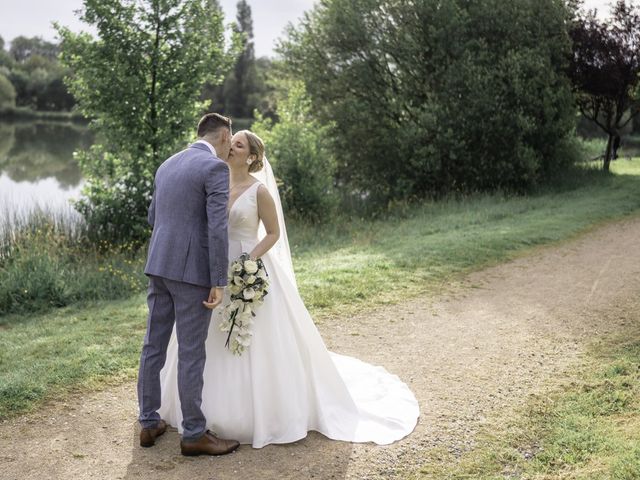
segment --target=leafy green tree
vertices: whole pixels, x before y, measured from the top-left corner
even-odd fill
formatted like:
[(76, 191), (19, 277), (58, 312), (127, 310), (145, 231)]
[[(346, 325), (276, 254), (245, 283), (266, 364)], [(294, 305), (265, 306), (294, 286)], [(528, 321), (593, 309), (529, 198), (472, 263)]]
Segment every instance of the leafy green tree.
[(255, 82), (256, 78), (254, 48), (253, 23), (251, 13), (251, 9), (246, 0), (240, 0), (237, 5), (236, 27), (237, 31), (244, 39), (244, 47), (233, 68), (233, 74), (229, 76), (225, 83), (224, 93), (230, 115), (243, 118), (248, 118), (252, 116), (254, 105), (250, 104), (251, 96), (255, 89)]
[(85, 33), (76, 34), (58, 25), (58, 31), (62, 39), (62, 61), (72, 72), (68, 79), (68, 85), (84, 115), (93, 119), (91, 126), (102, 140), (88, 151), (82, 152), (79, 157), (87, 182), (78, 208), (88, 220), (93, 235), (114, 242), (129, 240), (144, 241), (148, 234), (145, 219), (155, 171), (162, 161), (185, 145), (204, 106), (198, 99), (203, 83), (220, 80), (219, 73), (229, 67), (232, 56), (225, 49), (223, 17), (217, 3), (209, 0), (85, 0), (81, 18), (85, 23), (96, 26), (98, 38)]
[(59, 53), (59, 45), (44, 40), (39, 37), (30, 37), (18, 36), (12, 40), (11, 44), (10, 53), (17, 62), (22, 62), (35, 55), (41, 56), (50, 60), (55, 60)]
[(274, 61), (267, 57), (261, 57), (255, 60), (255, 69), (256, 73), (255, 82), (255, 90), (250, 93), (248, 101), (250, 105), (264, 117), (275, 119), (276, 115), (276, 90), (275, 85), (280, 77), (279, 70), (275, 68)]
[(4, 75), (0, 74), (0, 109), (7, 109), (14, 108), (15, 104), (16, 92), (11, 82)]
[(384, 203), (392, 199), (415, 198), (450, 192), (500, 189), (521, 190), (529, 188), (572, 160), (569, 144), (575, 121), (572, 93), (565, 73), (570, 44), (566, 29), (567, 13), (563, 0), (486, 0), (481, 2), (428, 0), (401, 2), (394, 0), (325, 0), (305, 15), (298, 27), (291, 27), (279, 50), (293, 74), (304, 80), (312, 102), (312, 115), (321, 123), (331, 124), (332, 148), (338, 163), (338, 181), (347, 184), (357, 196)]
[(609, 19), (599, 20), (593, 11), (588, 12), (577, 10), (570, 29), (570, 34), (573, 41), (573, 54), (571, 58), (570, 72), (576, 93), (577, 104), (582, 114), (597, 125), (607, 134), (608, 139), (603, 162), (603, 170), (608, 171), (611, 160), (617, 158), (617, 150), (620, 144), (621, 130), (630, 122), (640, 114), (640, 103), (633, 98), (634, 89), (640, 88), (640, 8), (632, 3), (620, 0), (612, 7), (612, 14)]
[(5, 49), (5, 43), (4, 39), (0, 36), (0, 67), (4, 70), (3, 74), (7, 77), (7, 72), (13, 65), (13, 60), (9, 53)]
[[(261, 96), (259, 89), (261, 85), (258, 77), (254, 49), (253, 23), (251, 13), (251, 8), (245, 0), (240, 0), (237, 5), (236, 22), (233, 26), (234, 31), (242, 42), (242, 46), (231, 70), (227, 75), (222, 85), (217, 86), (210, 84), (206, 85), (203, 92), (203, 98), (210, 101), (209, 110), (221, 112), (235, 118), (247, 119), (253, 117), (253, 111), (257, 105)], [(264, 66), (264, 61), (260, 66)]]
[(276, 123), (259, 115), (251, 129), (265, 141), (268, 158), (273, 165), (274, 173), (281, 182), (281, 190), (283, 206), (289, 214), (304, 220), (313, 222), (328, 218), (335, 212), (336, 200), (334, 189), (335, 160), (330, 151), (327, 141), (329, 127), (313, 119), (311, 115), (311, 104), (307, 96), (302, 82), (289, 83), (288, 96), (279, 103), (278, 109), (279, 121)]
[(59, 45), (45, 41), (37, 37), (29, 38), (21, 36), (16, 38), (12, 43), (10, 53), (0, 49), (0, 68), (12, 83), (16, 91), (16, 105), (41, 110), (70, 110), (76, 102), (64, 86), (62, 80), (65, 74), (65, 69), (61, 66), (57, 56), (59, 52)]
[(16, 91), (16, 105), (21, 106), (26, 106), (31, 105), (32, 99), (29, 90), (30, 77), (28, 73), (21, 69), (15, 68), (10, 70), (8, 77)]

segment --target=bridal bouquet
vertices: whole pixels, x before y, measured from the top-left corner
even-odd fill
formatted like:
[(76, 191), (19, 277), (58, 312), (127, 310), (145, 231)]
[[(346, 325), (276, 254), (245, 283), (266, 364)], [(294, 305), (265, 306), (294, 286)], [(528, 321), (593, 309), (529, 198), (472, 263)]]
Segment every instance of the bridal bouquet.
[(265, 267), (261, 259), (251, 260), (248, 253), (244, 253), (233, 261), (229, 268), (228, 279), (230, 295), (230, 303), (225, 306), (220, 327), (221, 331), (228, 332), (225, 346), (237, 355), (241, 355), (251, 344), (253, 319), (256, 308), (260, 306), (268, 292), (269, 282)]

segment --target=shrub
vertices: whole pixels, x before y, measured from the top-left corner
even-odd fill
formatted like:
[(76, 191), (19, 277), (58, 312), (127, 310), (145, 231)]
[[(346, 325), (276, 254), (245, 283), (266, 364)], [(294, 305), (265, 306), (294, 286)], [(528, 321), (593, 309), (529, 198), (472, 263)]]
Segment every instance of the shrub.
[(311, 221), (317, 221), (328, 218), (335, 210), (337, 200), (334, 188), (335, 161), (328, 146), (327, 136), (329, 127), (314, 120), (311, 115), (311, 105), (302, 83), (294, 83), (290, 88), (288, 96), (278, 107), (279, 122), (275, 123), (257, 114), (258, 119), (253, 125), (253, 131), (264, 139), (266, 145), (267, 156), (273, 165), (274, 173), (281, 183), (280, 188), (284, 208), (287, 212), (300, 219)]
[(498, 190), (524, 191), (565, 168), (575, 155), (567, 155), (575, 121), (573, 98), (565, 72), (571, 48), (566, 26), (569, 15), (562, 0), (490, 0), (481, 2), (428, 0), (407, 3), (388, 0), (329, 0), (318, 3), (297, 28), (291, 28), (280, 50), (293, 75), (303, 80), (312, 101), (312, 117), (329, 126), (332, 150), (339, 161), (337, 174), (361, 195), (383, 202), (463, 191)]
[(45, 211), (33, 211), (18, 220), (14, 218), (11, 225), (0, 225), (0, 315), (32, 312), (69, 305), (75, 302), (113, 299), (125, 297), (142, 290), (146, 284), (146, 278), (143, 274), (144, 255), (136, 252), (133, 244), (121, 244), (117, 249), (104, 241), (97, 245), (90, 244), (85, 237), (86, 227), (71, 215), (55, 217)]
[(8, 109), (15, 108), (16, 91), (12, 84), (5, 75), (0, 74), (0, 109)]

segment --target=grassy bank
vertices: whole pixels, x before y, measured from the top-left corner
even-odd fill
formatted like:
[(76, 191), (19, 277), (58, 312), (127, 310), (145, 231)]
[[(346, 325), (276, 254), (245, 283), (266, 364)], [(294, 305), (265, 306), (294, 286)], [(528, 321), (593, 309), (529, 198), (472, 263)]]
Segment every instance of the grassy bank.
[(407, 478), (416, 479), (459, 479), (492, 480), (511, 478), (526, 480), (551, 480), (562, 479), (585, 480), (635, 480), (640, 478), (640, 338), (640, 326), (635, 325), (623, 336), (614, 336), (593, 345), (587, 357), (586, 365), (573, 371), (565, 386), (535, 399), (515, 419), (501, 419), (499, 427), (482, 435), (476, 450), (458, 459), (441, 454), (431, 462), (429, 467)]
[[(290, 237), (300, 292), (317, 321), (331, 321), (332, 317), (347, 318), (354, 313), (421, 294), (433, 294), (463, 273), (520, 255), (536, 246), (564, 240), (603, 222), (640, 211), (640, 159), (615, 161), (612, 168), (616, 175), (604, 175), (597, 171), (584, 171), (570, 182), (530, 197), (480, 196), (422, 205), (405, 211), (396, 212), (392, 218), (374, 221), (358, 219), (315, 227), (290, 225)], [(134, 376), (145, 323), (144, 294), (140, 293), (129, 300), (81, 304), (47, 313), (0, 316), (0, 418), (26, 411), (46, 399), (71, 389)], [(142, 258), (121, 263), (121, 268), (132, 274), (140, 274)], [(96, 263), (83, 265), (88, 274), (96, 270), (105, 259), (96, 255)], [(27, 265), (35, 275), (42, 269), (35, 261)], [(109, 271), (107, 279), (120, 278)], [(58, 249), (51, 249), (49, 255), (58, 255)], [(50, 270), (54, 282), (56, 268)], [(37, 248), (34, 256), (40, 259)]]
[(8, 314), (21, 314), (26, 315), (69, 305), (81, 301), (115, 299), (125, 297), (142, 290), (146, 284), (146, 278), (142, 275), (144, 257), (126, 245), (116, 249), (107, 245), (93, 245), (84, 240), (84, 227), (80, 217), (72, 207), (51, 212), (41, 208), (19, 213), (4, 212), (0, 217), (0, 324), (4, 323), (1, 316)]
[(563, 240), (602, 222), (640, 210), (640, 159), (616, 161), (612, 167), (616, 175), (608, 175), (596, 170), (585, 171), (571, 182), (564, 181), (561, 189), (550, 189), (535, 196), (511, 198), (485, 195), (457, 200), (428, 203), (394, 218), (381, 221), (352, 220), (349, 224), (335, 223), (319, 229), (294, 227), (290, 238), (295, 257), (296, 272), (306, 304), (318, 315), (347, 315), (364, 307), (392, 302), (423, 292), (434, 292), (458, 274), (512, 258), (533, 247)]

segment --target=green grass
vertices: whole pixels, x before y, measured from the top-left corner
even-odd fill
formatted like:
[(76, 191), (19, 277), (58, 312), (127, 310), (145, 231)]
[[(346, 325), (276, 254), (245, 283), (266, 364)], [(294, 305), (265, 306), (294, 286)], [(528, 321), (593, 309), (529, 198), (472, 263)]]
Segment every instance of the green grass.
[[(564, 179), (558, 187), (527, 197), (508, 198), (497, 195), (480, 195), (463, 199), (429, 203), (393, 214), (390, 218), (373, 221), (358, 219), (316, 227), (290, 225), (290, 237), (301, 295), (317, 321), (331, 321), (332, 316), (344, 320), (357, 312), (420, 295), (434, 295), (466, 272), (521, 255), (536, 246), (565, 240), (605, 221), (640, 212), (640, 158), (633, 161), (620, 160), (613, 163), (614, 175), (604, 175), (596, 171), (583, 171), (570, 181)], [(72, 390), (134, 375), (145, 326), (146, 309), (143, 295), (132, 288), (135, 296), (129, 300), (77, 305), (44, 313), (13, 314), (0, 317), (0, 418), (25, 412), (46, 400)], [(92, 286), (100, 288), (100, 282), (123, 276), (115, 265), (105, 278), (96, 276)], [(97, 258), (96, 263), (87, 263), (86, 270), (98, 269), (106, 259)], [(142, 268), (141, 264), (122, 263), (128, 273)]]
[(632, 161), (620, 160), (613, 163), (614, 175), (606, 175), (596, 170), (584, 172), (565, 189), (548, 191), (534, 196), (510, 198), (484, 195), (457, 200), (428, 203), (405, 213), (404, 217), (376, 221), (354, 220), (347, 224), (334, 224), (321, 229), (292, 226), (290, 237), (298, 281), (307, 306), (317, 315), (347, 315), (363, 308), (396, 301), (425, 292), (435, 293), (446, 283), (461, 273), (493, 264), (520, 255), (532, 247), (567, 239), (603, 221), (623, 216), (640, 210), (640, 158)]
[(66, 306), (80, 301), (110, 300), (131, 296), (132, 292), (141, 292), (146, 284), (146, 278), (143, 274), (144, 257), (129, 244), (113, 248), (104, 242), (100, 245), (90, 244), (83, 234), (84, 225), (76, 212), (70, 208), (53, 212), (38, 208), (13, 216), (8, 212), (0, 217), (0, 316), (11, 313), (27, 314)]
[(570, 383), (546, 396), (533, 400), (519, 416), (506, 425), (503, 420), (498, 428), (481, 436), (477, 449), (458, 460), (445, 455), (433, 459), (429, 467), (410, 477), (414, 479), (463, 479), (494, 480), (510, 478), (525, 480), (634, 480), (640, 478), (640, 356), (640, 328), (635, 324), (632, 331), (625, 332), (624, 336), (613, 337), (591, 349), (586, 366), (572, 372)]
[(137, 373), (137, 363), (145, 328), (146, 305), (140, 295), (130, 299), (63, 308), (47, 314), (36, 314), (27, 317), (9, 316), (4, 318), (0, 330), (0, 418), (5, 418), (26, 411), (45, 400), (73, 390), (94, 388), (106, 383), (131, 378)]

